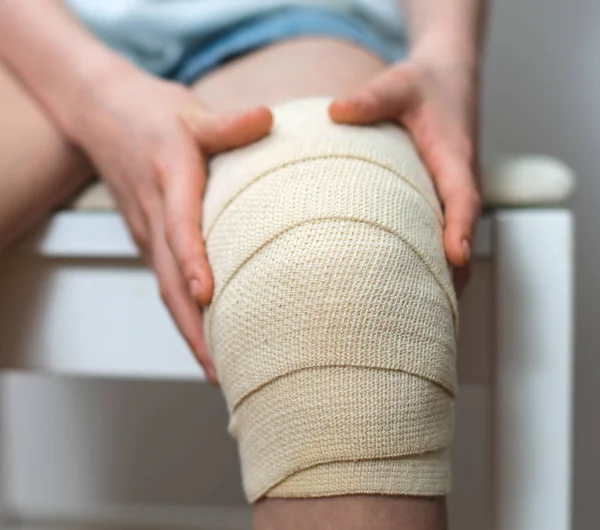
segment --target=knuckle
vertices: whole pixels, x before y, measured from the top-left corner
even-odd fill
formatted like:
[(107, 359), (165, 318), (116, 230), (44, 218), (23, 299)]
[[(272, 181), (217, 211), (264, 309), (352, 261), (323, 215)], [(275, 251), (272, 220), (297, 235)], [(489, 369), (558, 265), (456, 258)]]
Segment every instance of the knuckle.
[(160, 192), (165, 192), (169, 186), (169, 177), (171, 173), (169, 169), (170, 166), (167, 158), (159, 152), (162, 146), (157, 145), (155, 155), (151, 158), (149, 162), (156, 187)]
[(416, 84), (418, 79), (418, 73), (416, 69), (408, 67), (404, 64), (403, 67), (399, 67), (391, 70), (390, 73), (394, 82), (398, 84)]
[(379, 94), (379, 87), (371, 85), (366, 86), (358, 92), (358, 95), (361, 100), (369, 102), (373, 102), (377, 101)]
[(159, 152), (162, 142), (160, 133), (154, 132), (146, 132), (144, 137), (141, 142), (137, 156), (137, 163), (143, 170), (141, 173), (140, 178), (136, 179), (134, 185), (138, 189), (145, 189), (149, 182), (153, 180), (156, 172), (156, 165), (157, 153)]
[(148, 162), (152, 169), (157, 174), (162, 173), (168, 166), (168, 153), (165, 153), (165, 142), (163, 137), (160, 135), (152, 139), (151, 145), (152, 151), (147, 154), (148, 158)]
[(181, 270), (182, 269), (183, 273), (187, 280), (195, 279), (198, 275), (197, 271), (201, 262), (201, 256), (196, 252), (184, 252), (178, 259)]
[(156, 184), (156, 188), (160, 191), (165, 192), (170, 187), (173, 177), (177, 172), (175, 168), (181, 164), (181, 159), (185, 156), (187, 145), (177, 130), (172, 130), (169, 134), (168, 138), (163, 137), (156, 142), (153, 153), (150, 160), (150, 165), (153, 176), (153, 180)]

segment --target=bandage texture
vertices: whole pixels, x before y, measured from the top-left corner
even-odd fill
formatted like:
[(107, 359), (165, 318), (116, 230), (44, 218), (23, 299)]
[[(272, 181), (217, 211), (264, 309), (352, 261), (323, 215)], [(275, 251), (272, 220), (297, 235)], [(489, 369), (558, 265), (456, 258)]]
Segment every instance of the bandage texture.
[(452, 437), (453, 397), (456, 389), (455, 336), (458, 323), (457, 303), (442, 245), (442, 212), (431, 181), (406, 133), (392, 123), (366, 127), (334, 125), (327, 116), (327, 99), (291, 101), (275, 109), (275, 126), (270, 136), (250, 146), (220, 155), (212, 161), (204, 202), (203, 228), (215, 281), (214, 297), (205, 315), (205, 335), (230, 412), (230, 431), (239, 443), (244, 489), (250, 502), (264, 497), (308, 497), (365, 493), (369, 494), (444, 495), (451, 488), (448, 449)]

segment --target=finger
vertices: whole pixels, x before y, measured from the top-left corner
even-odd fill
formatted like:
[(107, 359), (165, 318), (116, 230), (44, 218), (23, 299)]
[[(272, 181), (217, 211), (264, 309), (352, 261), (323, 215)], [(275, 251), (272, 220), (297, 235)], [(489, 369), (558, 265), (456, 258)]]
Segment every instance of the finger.
[(444, 234), (444, 247), (448, 261), (455, 267), (463, 267), (469, 262), (472, 252), (472, 242), (475, 226), (480, 213), (480, 203), (479, 194), (476, 188), (475, 179), (467, 164), (452, 159), (449, 153), (445, 158), (447, 162), (442, 171), (437, 171), (434, 177), (440, 198), (444, 206), (445, 225)]
[(207, 349), (204, 338), (201, 310), (188, 291), (186, 283), (164, 239), (160, 235), (159, 231), (154, 236), (153, 255), (153, 265), (159, 281), (161, 298), (167, 307), (177, 327), (206, 373), (207, 378), (213, 385), (217, 383), (216, 371)]
[(387, 70), (367, 84), (348, 96), (335, 99), (329, 107), (330, 118), (336, 123), (359, 124), (368, 124), (388, 119), (396, 119), (406, 109), (414, 105), (417, 99), (417, 88), (414, 76), (408, 68), (399, 66)]
[(460, 268), (467, 264), (471, 258), (473, 233), (481, 208), (477, 182), (473, 169), (473, 147), (467, 132), (457, 126), (454, 120), (451, 127), (439, 121), (439, 111), (424, 108), (405, 122), (421, 158), (431, 175), (444, 208), (445, 225), (444, 230), (444, 247), (447, 259), (453, 267)]
[(250, 110), (236, 113), (220, 114), (206, 113), (205, 111), (189, 110), (181, 115), (187, 128), (191, 131), (205, 153), (211, 155), (226, 150), (247, 145), (262, 138), (268, 134), (273, 124), (273, 117), (271, 111), (265, 107), (261, 107)]
[(169, 171), (168, 175), (161, 176), (164, 200), (165, 231), (167, 243), (178, 266), (188, 286), (188, 290), (197, 303), (204, 306), (210, 302), (213, 290), (213, 279), (206, 255), (201, 229), (202, 207), (202, 196), (204, 191), (205, 177), (204, 163), (195, 146), (181, 142), (179, 148), (171, 151), (171, 158), (176, 161), (161, 171)]

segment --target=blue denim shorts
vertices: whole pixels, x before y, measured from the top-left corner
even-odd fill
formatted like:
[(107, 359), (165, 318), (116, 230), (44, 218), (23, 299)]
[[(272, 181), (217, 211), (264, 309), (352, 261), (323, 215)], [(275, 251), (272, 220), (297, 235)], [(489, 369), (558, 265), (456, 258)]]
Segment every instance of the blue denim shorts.
[(382, 35), (362, 20), (342, 12), (311, 8), (290, 8), (276, 11), (267, 15), (243, 20), (219, 31), (190, 47), (179, 62), (165, 77), (188, 85), (207, 72), (239, 56), (276, 42), (304, 36), (326, 36), (352, 42), (376, 54), (388, 63), (401, 59), (406, 53), (406, 43), (404, 38), (397, 36), (392, 37)]

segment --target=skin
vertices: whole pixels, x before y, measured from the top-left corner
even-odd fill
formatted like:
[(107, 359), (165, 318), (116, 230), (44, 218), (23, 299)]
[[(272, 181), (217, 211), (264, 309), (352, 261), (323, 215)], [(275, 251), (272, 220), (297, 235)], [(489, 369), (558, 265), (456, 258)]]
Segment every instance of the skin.
[[(193, 94), (218, 114), (232, 112), (235, 107), (255, 107), (261, 104), (272, 105), (292, 98), (321, 95), (340, 96), (349, 88), (357, 89), (375, 76), (385, 71), (385, 65), (373, 54), (353, 45), (331, 39), (312, 38), (280, 43), (246, 56), (204, 77), (192, 86)], [(91, 166), (13, 76), (4, 69), (4, 77), (0, 77), (0, 108), (13, 109), (3, 130), (8, 139), (17, 128), (19, 141), (12, 144), (0, 143), (0, 160), (13, 169), (12, 178), (0, 178), (0, 197), (10, 196), (11, 209), (0, 209), (3, 216), (0, 231), (4, 233), (13, 225), (7, 217), (24, 219), (19, 231), (45, 212), (68, 194), (62, 191), (65, 184), (69, 190), (76, 190), (91, 174)], [(440, 530), (444, 528), (445, 504), (443, 499), (361, 496), (305, 500), (268, 499), (257, 503), (255, 511), (255, 528), (285, 530), (311, 528), (349, 529), (354, 528)], [(243, 81), (246, 87), (242, 95), (230, 89)], [(20, 164), (23, 159), (38, 160), (33, 167)], [(296, 59), (314, 56), (316, 60), (300, 62)], [(248, 74), (257, 71), (265, 73), (259, 78)], [(304, 64), (305, 71), (299, 71), (295, 64)], [(30, 207), (37, 204), (34, 215)], [(22, 138), (30, 138), (29, 143), (23, 142)]]
[(255, 530), (380, 530), (447, 530), (447, 519), (445, 502), (438, 498), (412, 497), (392, 497), (357, 495), (308, 499), (269, 499), (258, 502), (254, 510), (254, 526)]
[(400, 0), (398, 4), (405, 16), (410, 46), (410, 54), (406, 60), (392, 66), (357, 90), (337, 100), (330, 109), (331, 118), (336, 122), (369, 124), (384, 119), (396, 121), (409, 131), (424, 162), (432, 176), (445, 211), (444, 245), (447, 259), (454, 268), (455, 287), (460, 295), (468, 280), (474, 227), (482, 209), (477, 176), (477, 110), (481, 45), (486, 1), (482, 0)]
[[(58, 0), (44, 0), (42, 10), (38, 1), (24, 2), (0, 0), (0, 60), (13, 71), (34, 99), (42, 108), (64, 142), (75, 145), (96, 169), (113, 194), (143, 257), (155, 271), (161, 296), (176, 324), (211, 381), (216, 382), (215, 372), (204, 342), (200, 305), (207, 304), (212, 296), (212, 276), (206, 259), (200, 226), (206, 158), (220, 151), (247, 144), (269, 133), (272, 121), (270, 111), (264, 107), (228, 114), (212, 112), (187, 88), (148, 75), (124, 60), (93, 37), (73, 18)], [(4, 226), (0, 237), (6, 242), (18, 236), (13, 228)], [(55, 190), (41, 207), (49, 208), (48, 201), (61, 198)], [(44, 171), (46, 178), (57, 178), (58, 170)], [(53, 162), (61, 166), (61, 155), (57, 152), (51, 156)], [(31, 217), (40, 217), (44, 212), (42, 208), (31, 213)], [(8, 167), (20, 166), (23, 161), (17, 160)], [(18, 177), (0, 176), (5, 187), (8, 178)], [(34, 118), (35, 125), (39, 125), (43, 118)], [(27, 216), (21, 209), (19, 216)]]
[(2, 118), (0, 126), (0, 251), (42, 218), (51, 209), (63, 202), (92, 177), (92, 168), (78, 149), (70, 143), (38, 103), (15, 76), (0, 61), (0, 114)]
[[(200, 231), (201, 197), (204, 187), (206, 158), (222, 150), (247, 144), (267, 134), (273, 121), (268, 109), (260, 107), (227, 115), (211, 111), (186, 88), (146, 75), (102, 44), (73, 19), (59, 0), (44, 0), (44, 10), (35, 2), (0, 1), (0, 58), (17, 76), (66, 142), (77, 146), (110, 189), (144, 258), (156, 273), (161, 296), (184, 338), (212, 381), (216, 382), (214, 367), (203, 341), (200, 306), (208, 304), (212, 295), (213, 282)], [(466, 279), (474, 224), (479, 212), (479, 196), (474, 175), (475, 119), (481, 0), (404, 0), (412, 52), (407, 60), (386, 69), (355, 87), (350, 84), (329, 109), (332, 120), (343, 123), (370, 123), (384, 119), (394, 120), (407, 127), (434, 179), (445, 208), (446, 220), (444, 242), (447, 258), (457, 271), (456, 284), (460, 291)], [(48, 190), (29, 213), (10, 214), (19, 221), (8, 228), (0, 226), (0, 243), (16, 238), (20, 227), (26, 227), (65, 196)], [(53, 162), (62, 161), (60, 153), (48, 155)], [(80, 183), (90, 167), (80, 169)], [(55, 168), (46, 172), (59, 174)]]
[[(161, 294), (178, 327), (211, 380), (217, 381), (203, 338), (199, 306), (209, 302), (213, 286), (199, 228), (206, 158), (220, 151), (250, 143), (269, 133), (272, 117), (266, 106), (295, 97), (326, 95), (337, 97), (329, 110), (332, 120), (342, 123), (369, 123), (392, 118), (409, 130), (436, 183), (446, 214), (444, 244), (448, 259), (462, 274), (467, 270), (473, 227), (480, 208), (475, 176), (475, 118), (479, 1), (405, 0), (412, 43), (409, 59), (387, 68), (370, 53), (352, 45), (328, 39), (305, 39), (278, 44), (244, 57), (200, 80), (192, 90), (148, 76), (114, 54), (82, 29), (55, 0), (45, 0), (43, 10), (34, 2), (0, 1), (0, 107), (3, 117), (0, 133), (0, 248), (12, 241), (90, 178), (94, 166), (111, 190), (138, 246), (157, 276)], [(349, 496), (317, 499), (266, 499), (255, 506), (256, 530), (316, 528), (339, 529), (357, 528), (419, 530), (443, 530), (446, 522), (444, 498)], [(243, 94), (234, 91), (237, 86), (244, 86)]]

